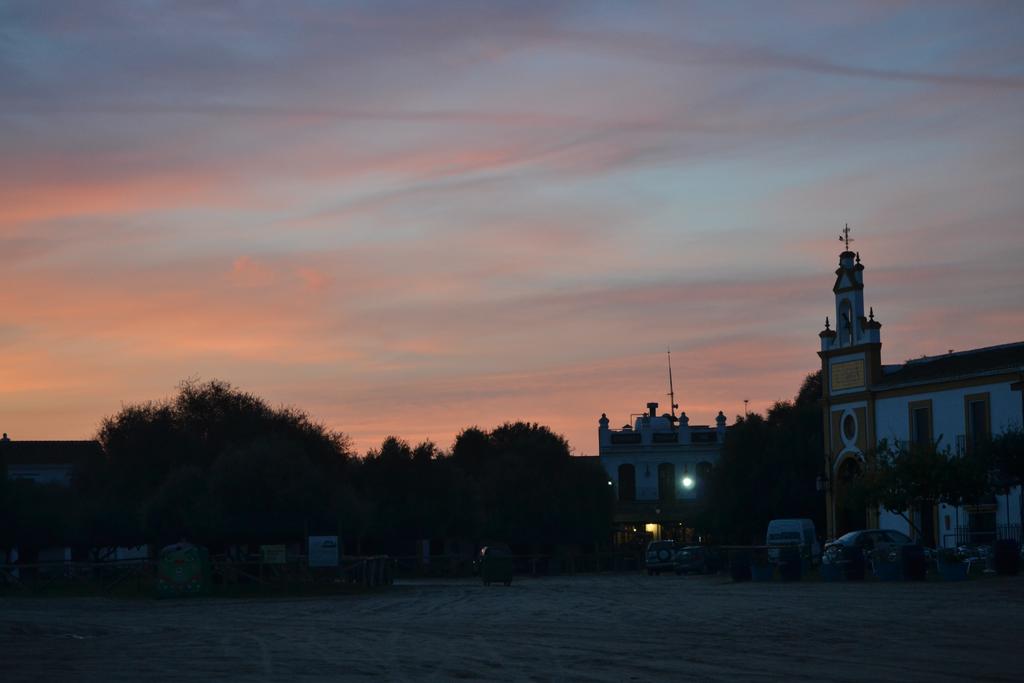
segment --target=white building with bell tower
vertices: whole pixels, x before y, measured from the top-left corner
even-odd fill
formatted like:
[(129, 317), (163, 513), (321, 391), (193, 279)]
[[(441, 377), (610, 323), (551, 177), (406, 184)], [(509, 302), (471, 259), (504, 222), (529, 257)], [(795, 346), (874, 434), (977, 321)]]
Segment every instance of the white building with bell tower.
[(912, 522), (889, 511), (858, 508), (849, 492), (852, 481), (860, 474), (867, 453), (885, 438), (890, 444), (928, 442), (949, 446), (955, 455), (967, 453), (981, 441), (1011, 429), (1021, 429), (1024, 418), (1022, 391), (1024, 384), (1024, 342), (925, 356), (896, 365), (883, 365), (881, 355), (881, 325), (875, 318), (872, 306), (865, 317), (864, 269), (859, 254), (850, 249), (850, 232), (847, 226), (840, 238), (844, 245), (833, 287), (835, 327), (827, 317), (819, 336), (822, 370), (825, 453), (827, 532), (831, 538), (856, 529), (879, 527), (901, 531), (930, 546), (946, 547), (969, 542), (985, 543), (1000, 538), (1020, 538), (1024, 518), (1020, 487), (1011, 493), (973, 506), (926, 505), (909, 513)]

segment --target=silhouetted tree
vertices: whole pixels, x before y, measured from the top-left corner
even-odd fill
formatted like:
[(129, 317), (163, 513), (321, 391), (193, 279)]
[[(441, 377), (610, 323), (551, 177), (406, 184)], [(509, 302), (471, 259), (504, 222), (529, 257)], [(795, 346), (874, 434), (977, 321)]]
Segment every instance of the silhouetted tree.
[(957, 507), (964, 505), (977, 504), (991, 492), (991, 473), (993, 465), (990, 454), (983, 451), (976, 451), (953, 458), (947, 454), (947, 462), (941, 465), (941, 481), (939, 501)]
[(301, 539), (309, 523), (336, 525), (336, 515), (342, 506), (334, 497), (345, 477), (351, 452), (346, 435), (328, 430), (294, 408), (271, 408), (261, 399), (215, 379), (209, 382), (185, 381), (172, 399), (129, 406), (103, 420), (98, 435), (105, 457), (76, 471), (74, 490), (88, 502), (80, 508), (90, 541), (121, 545), (168, 541), (183, 536), (212, 542)]
[(802, 383), (795, 400), (796, 406), (813, 405), (818, 405), (823, 398), (822, 372), (820, 369), (807, 375)]
[[(1020, 515), (1019, 523), (1024, 527), (1024, 429), (1014, 428), (1005, 431), (982, 445), (980, 449), (984, 454), (991, 466), (993, 489), (1008, 498), (1013, 488), (1017, 487)], [(1008, 503), (1005, 510), (1009, 513)], [(1010, 523), (1008, 518), (1005, 523)]]
[(567, 441), (546, 427), (531, 423), (515, 422), (502, 425), (488, 433), (479, 479), (482, 512), (481, 534), (485, 539), (500, 540), (524, 546), (603, 542), (610, 529), (612, 500), (604, 471), (596, 462), (572, 459)]
[(66, 487), (53, 483), (39, 483), (28, 480), (3, 481), (0, 518), (3, 522), (0, 532), (0, 548), (18, 547), (22, 561), (31, 560), (36, 552), (47, 547), (64, 545), (70, 541), (72, 525), (71, 495)]
[(183, 538), (196, 542), (209, 543), (219, 535), (212, 525), (211, 502), (206, 477), (201, 469), (193, 464), (170, 470), (155, 492), (145, 500), (141, 512), (143, 530), (146, 538), (157, 542), (161, 545)]
[(824, 503), (815, 486), (816, 477), (820, 474), (823, 449), (823, 437), (820, 402), (821, 394), (821, 371), (807, 375), (793, 403), (780, 400), (763, 416), (753, 413), (740, 417), (727, 433), (718, 464), (713, 468), (707, 490), (708, 505), (700, 520), (701, 525), (711, 530), (718, 540), (742, 543), (763, 542), (768, 522), (775, 518), (811, 518), (819, 529), (824, 529)]
[(472, 426), (459, 434), (448, 457), (428, 441), (413, 448), (398, 438), (389, 437), (358, 464), (356, 478), (361, 497), (372, 509), (365, 539), (376, 549), (399, 553), (412, 553), (412, 542), (418, 539), (455, 539), (510, 542), (525, 550), (558, 544), (589, 544), (605, 542), (610, 532), (611, 496), (604, 471), (596, 462), (572, 458), (565, 438), (540, 425), (519, 422), (504, 424), (488, 432)]
[(479, 476), (483, 471), (490, 448), (488, 433), (475, 426), (464, 430), (457, 436), (452, 448), (451, 458), (456, 465), (471, 476)]
[(332, 509), (333, 482), (313, 462), (299, 444), (291, 440), (271, 439), (258, 439), (244, 446), (230, 449), (221, 454), (213, 464), (209, 471), (210, 511), (219, 540), (239, 542), (266, 543), (284, 542), (306, 536), (310, 529), (332, 528), (336, 526)]
[(944, 501), (949, 502), (973, 495), (968, 482), (961, 486), (956, 484), (955, 477), (960, 471), (967, 472), (964, 462), (954, 463), (948, 448), (940, 448), (938, 442), (908, 444), (904, 443), (889, 444), (887, 440), (882, 440), (876, 449), (865, 458), (865, 468), (858, 486), (863, 492), (865, 502), (872, 507), (883, 507), (901, 517), (920, 535), (921, 531), (915, 523), (913, 513), (922, 506), (930, 506)]
[(369, 451), (360, 465), (357, 480), (365, 498), (372, 501), (373, 509), (368, 532), (378, 549), (399, 554), (410, 554), (416, 540), (430, 537), (431, 515), (426, 489), (422, 487), (431, 479), (430, 460), (414, 460), (413, 450), (408, 443), (394, 436), (389, 436), (382, 443), (379, 449)]
[(1011, 485), (1019, 485), (1024, 484), (1024, 428), (1009, 429), (992, 439), (986, 447), (989, 452), (993, 466), (998, 470), (1000, 477)]

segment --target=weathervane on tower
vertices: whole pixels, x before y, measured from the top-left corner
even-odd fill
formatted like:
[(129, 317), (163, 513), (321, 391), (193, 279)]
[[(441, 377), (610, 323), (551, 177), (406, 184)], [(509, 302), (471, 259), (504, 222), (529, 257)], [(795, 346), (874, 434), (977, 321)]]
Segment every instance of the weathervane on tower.
[(855, 241), (849, 237), (850, 231), (849, 227), (847, 222), (841, 235), (839, 236), (839, 240), (845, 242), (846, 251), (849, 251), (849, 246), (850, 242)]

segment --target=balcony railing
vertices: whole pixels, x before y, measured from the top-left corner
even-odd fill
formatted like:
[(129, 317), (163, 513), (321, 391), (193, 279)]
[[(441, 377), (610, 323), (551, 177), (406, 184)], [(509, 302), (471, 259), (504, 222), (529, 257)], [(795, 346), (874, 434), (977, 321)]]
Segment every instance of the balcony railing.
[(665, 521), (672, 520), (676, 521), (690, 517), (703, 507), (703, 501), (697, 498), (690, 499), (625, 501), (616, 502), (614, 513), (617, 520), (633, 519), (651, 522)]
[(955, 531), (955, 545), (990, 545), (996, 541), (1005, 539), (1014, 540), (1020, 543), (1022, 539), (1021, 527), (1018, 523), (1008, 525), (997, 525), (995, 529), (983, 530), (973, 530), (967, 527), (957, 527)]

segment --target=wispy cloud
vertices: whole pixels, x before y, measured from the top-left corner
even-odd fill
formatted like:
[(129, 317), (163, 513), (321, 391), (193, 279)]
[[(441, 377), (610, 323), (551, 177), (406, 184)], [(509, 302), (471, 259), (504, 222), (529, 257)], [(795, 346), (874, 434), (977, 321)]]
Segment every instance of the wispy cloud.
[(816, 367), (817, 332), (830, 308), (837, 231), (849, 221), (867, 266), (868, 297), (882, 321), (886, 360), (1012, 340), (1020, 324), (1024, 151), (1021, 10), (1014, 5), (935, 6), (931, 3), (788, 3), (724, 8), (717, 3), (632, 7), (584, 2), (492, 4), (411, 3), (250, 5), (102, 2), (60, 7), (14, 2), (0, 5), (0, 308), (0, 415), (15, 437), (83, 437), (124, 402), (166, 395), (183, 376), (223, 377), (351, 432), (362, 450), (391, 433), (446, 442), (465, 425), (527, 419), (550, 423), (584, 453), (595, 450), (596, 418), (604, 411), (617, 423), (665, 392), (663, 349), (671, 344), (684, 408), (697, 423), (792, 396), (804, 374)]
[(876, 68), (844, 63), (819, 57), (757, 46), (731, 45), (666, 36), (659, 33), (592, 32), (588, 33), (563, 32), (552, 37), (576, 48), (608, 51), (655, 62), (682, 66), (725, 67), (755, 71), (770, 70), (788, 70), (820, 75), (914, 83), (925, 85), (1008, 89), (1017, 90), (1024, 89), (1024, 77), (980, 74), (931, 72), (892, 68)]

